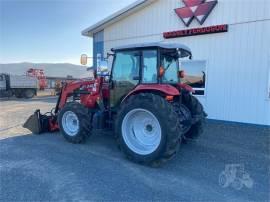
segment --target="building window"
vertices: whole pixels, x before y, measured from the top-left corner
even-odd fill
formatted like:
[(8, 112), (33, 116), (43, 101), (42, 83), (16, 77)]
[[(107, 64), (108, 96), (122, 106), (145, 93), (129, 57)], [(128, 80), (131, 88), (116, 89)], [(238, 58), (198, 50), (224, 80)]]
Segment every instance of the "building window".
[(193, 94), (196, 95), (201, 95), (201, 96), (205, 95), (206, 87), (207, 72), (206, 71), (206, 61), (204, 60), (186, 60), (184, 61), (180, 61), (180, 70), (184, 70), (185, 74), (184, 78), (181, 79), (181, 83), (187, 84), (191, 86), (195, 91)]

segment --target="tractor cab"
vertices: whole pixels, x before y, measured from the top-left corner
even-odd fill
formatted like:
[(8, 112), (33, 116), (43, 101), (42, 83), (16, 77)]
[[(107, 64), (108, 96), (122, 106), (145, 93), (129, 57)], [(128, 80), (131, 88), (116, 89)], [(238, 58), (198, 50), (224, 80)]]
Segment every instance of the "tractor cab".
[(157, 83), (161, 88), (161, 84), (167, 84), (175, 86), (180, 83), (179, 58), (189, 57), (190, 58), (192, 57), (191, 52), (189, 48), (183, 45), (179, 44), (157, 43), (151, 43), (149, 44), (141, 44), (125, 46), (115, 48), (111, 49), (114, 54), (109, 82), (110, 82), (110, 103), (111, 107), (117, 106), (126, 95), (132, 90), (137, 87), (142, 85), (156, 87)]

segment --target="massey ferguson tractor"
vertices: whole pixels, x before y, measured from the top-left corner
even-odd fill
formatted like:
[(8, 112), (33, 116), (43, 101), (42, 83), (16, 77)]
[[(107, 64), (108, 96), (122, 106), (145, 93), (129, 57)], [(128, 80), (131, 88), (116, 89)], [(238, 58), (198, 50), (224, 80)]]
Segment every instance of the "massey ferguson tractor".
[[(62, 87), (56, 106), (51, 112), (42, 115), (38, 109), (27, 121), (23, 126), (36, 134), (47, 132), (51, 132), (59, 130), (67, 141), (73, 143), (83, 143), (91, 135), (93, 130), (100, 129), (108, 129), (114, 132), (117, 144), (127, 158), (137, 163), (154, 166), (160, 165), (173, 157), (177, 152), (182, 141), (191, 138), (196, 138), (203, 130), (203, 125), (206, 115), (201, 104), (192, 94), (192, 88), (187, 85), (181, 84), (180, 81), (183, 76), (183, 72), (179, 70), (179, 60), (182, 58), (193, 58), (189, 48), (180, 44), (156, 43), (149, 44), (140, 44), (113, 48), (108, 57), (113, 56), (112, 68), (108, 69), (107, 62), (100, 62), (94, 74), (94, 79), (85, 79), (72, 82), (67, 84)], [(87, 64), (87, 55), (82, 55), (81, 60), (82, 64)]]

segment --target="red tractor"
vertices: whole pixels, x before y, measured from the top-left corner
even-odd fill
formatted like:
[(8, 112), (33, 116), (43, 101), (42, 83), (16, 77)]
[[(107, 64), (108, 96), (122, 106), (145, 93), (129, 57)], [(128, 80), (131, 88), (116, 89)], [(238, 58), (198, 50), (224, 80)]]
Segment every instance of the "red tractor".
[[(192, 57), (190, 49), (182, 44), (153, 43), (151, 44), (141, 44), (129, 46), (125, 46), (112, 49), (113, 54), (107, 54), (113, 56), (113, 61), (111, 71), (109, 71), (106, 62), (100, 62), (99, 66), (95, 72), (95, 76), (94, 80), (86, 79), (69, 83), (62, 87), (56, 107), (51, 113), (42, 115), (38, 109), (26, 122), (23, 126), (29, 129), (34, 133), (39, 133), (59, 130), (67, 141), (74, 143), (82, 143), (91, 135), (91, 131), (97, 129), (108, 129), (114, 131), (117, 143), (125, 155), (131, 160), (135, 162), (150, 165), (158, 165), (172, 158), (177, 152), (182, 140), (196, 137), (203, 131), (203, 125), (206, 115), (202, 106), (196, 98), (191, 94), (192, 88), (186, 85), (181, 84), (180, 81), (183, 72), (179, 71), (179, 58)], [(84, 64), (86, 57), (81, 58)]]

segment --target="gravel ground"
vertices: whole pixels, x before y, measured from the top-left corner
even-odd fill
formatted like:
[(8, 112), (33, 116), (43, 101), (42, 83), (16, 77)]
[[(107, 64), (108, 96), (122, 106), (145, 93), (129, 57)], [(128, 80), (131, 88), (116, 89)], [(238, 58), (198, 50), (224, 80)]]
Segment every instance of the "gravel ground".
[[(86, 144), (76, 145), (66, 142), (59, 133), (39, 135), (33, 135), (21, 127), (22, 122), (38, 107), (44, 112), (53, 107), (56, 100), (55, 98), (36, 98), (31, 100), (0, 100), (0, 201), (70, 201), (74, 200), (131, 201), (147, 201), (151, 200), (168, 201), (269, 201), (270, 179), (270, 131), (269, 127), (238, 124), (232, 124), (208, 121), (205, 132), (197, 141), (189, 142), (182, 146), (177, 157), (160, 168), (150, 168), (132, 163), (125, 159), (118, 149), (112, 136), (96, 131), (89, 139)], [(228, 187), (222, 187), (219, 181), (220, 176), (226, 176)]]

